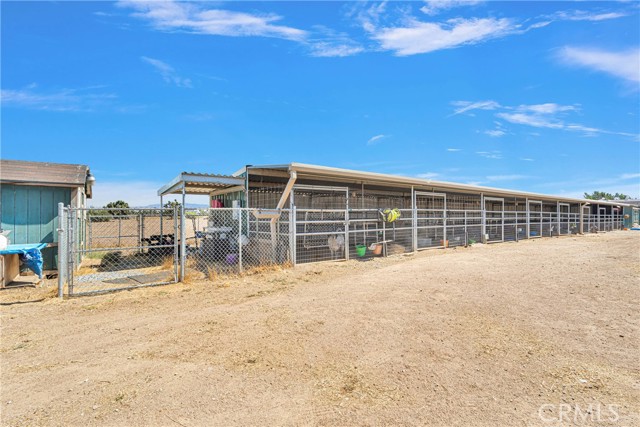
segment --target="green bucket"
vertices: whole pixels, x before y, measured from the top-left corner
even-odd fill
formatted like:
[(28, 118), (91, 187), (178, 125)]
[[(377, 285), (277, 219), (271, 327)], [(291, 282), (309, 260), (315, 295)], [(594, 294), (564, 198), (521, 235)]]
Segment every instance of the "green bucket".
[(364, 245), (356, 245), (356, 250), (357, 256), (361, 257), (365, 255), (367, 247)]

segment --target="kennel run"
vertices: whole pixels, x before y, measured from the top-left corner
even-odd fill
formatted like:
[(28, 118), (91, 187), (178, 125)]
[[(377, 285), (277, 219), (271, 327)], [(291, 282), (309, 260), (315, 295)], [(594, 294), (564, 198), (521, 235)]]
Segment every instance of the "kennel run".
[[(62, 227), (58, 229), (65, 265), (59, 276), (59, 292), (62, 297), (66, 283), (68, 296), (171, 283), (183, 280), (208, 278), (212, 280), (220, 274), (236, 273), (269, 265), (293, 265), (312, 262), (358, 259), (480, 243), (515, 242), (520, 240), (631, 228), (640, 208), (615, 201), (597, 201), (569, 198), (295, 163), (285, 165), (247, 166), (229, 176), (184, 172), (158, 190), (161, 205), (170, 195), (183, 195), (180, 208), (148, 209), (89, 209), (58, 206)], [(209, 195), (210, 207), (203, 209), (184, 209), (186, 194)]]
[[(157, 192), (161, 199), (172, 194), (181, 194), (183, 198), (187, 194), (206, 194), (210, 196), (211, 209), (247, 209), (251, 212), (238, 222), (238, 213), (226, 223), (216, 221), (208, 223), (200, 231), (206, 245), (207, 237), (217, 233), (212, 248), (218, 247), (229, 253), (216, 256), (238, 255), (238, 245), (223, 245), (220, 230), (237, 232), (245, 245), (252, 243), (267, 249), (286, 244), (286, 259), (292, 264), (366, 257), (480, 243), (490, 243), (623, 229), (623, 219), (639, 208), (626, 205), (618, 201), (595, 201), (460, 184), (296, 163), (282, 165), (247, 166), (229, 176), (184, 172)], [(189, 236), (182, 234), (180, 241), (188, 245)]]

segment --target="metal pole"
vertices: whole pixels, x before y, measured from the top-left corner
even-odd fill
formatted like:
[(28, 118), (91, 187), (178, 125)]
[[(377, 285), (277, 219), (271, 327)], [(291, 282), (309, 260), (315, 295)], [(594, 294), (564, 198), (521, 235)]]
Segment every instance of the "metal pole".
[(73, 294), (73, 282), (75, 255), (74, 241), (73, 212), (70, 207), (69, 207), (65, 216), (67, 220), (67, 224), (66, 228), (67, 230), (66, 236), (67, 234), (66, 248), (67, 250), (65, 254), (66, 268), (67, 268), (68, 296)]
[[(181, 215), (180, 228), (180, 251), (181, 263), (180, 270), (180, 279), (183, 280), (184, 278), (186, 258), (186, 246), (185, 209), (185, 203), (186, 195), (185, 188), (183, 185), (182, 192), (182, 202), (180, 210)], [(174, 229), (174, 235), (177, 234)]]
[(418, 248), (417, 241), (417, 213), (416, 198), (415, 189), (412, 185), (411, 189), (412, 211), (412, 248), (413, 252), (417, 252)]
[(118, 247), (121, 247), (121, 243), (122, 225), (122, 218), (120, 215), (118, 218)]
[(163, 240), (163, 197), (161, 194), (160, 199), (160, 242), (164, 241)]
[(481, 193), (481, 223), (482, 241), (483, 243), (487, 243), (486, 234), (486, 215), (485, 206), (484, 195), (485, 194)]
[(243, 209), (241, 208), (237, 208), (238, 210), (238, 258), (239, 272), (243, 272), (243, 267), (242, 246), (242, 237)]
[[(174, 240), (173, 238), (174, 244), (174, 281), (178, 283), (178, 266), (179, 262), (178, 253), (179, 253), (178, 248), (178, 241), (176, 237), (175, 239), (176, 234), (175, 230), (177, 230), (178, 224), (178, 211), (177, 206), (173, 207), (174, 228)], [(161, 242), (164, 243), (163, 239), (161, 235)]]
[(66, 249), (64, 243), (64, 209), (64, 205), (61, 201), (58, 205), (58, 227), (57, 231), (58, 235), (58, 260), (57, 264), (58, 270), (58, 296), (61, 300), (63, 298), (65, 265), (64, 260), (64, 254)]
[(445, 249), (448, 248), (447, 237), (447, 214), (446, 195), (443, 199), (443, 246)]
[(296, 223), (297, 217), (297, 208), (293, 203), (290, 213), (292, 216), (291, 225), (292, 223), (292, 239), (293, 243), (291, 247), (293, 265), (296, 266), (297, 264), (297, 227)]
[(347, 187), (346, 194), (345, 219), (345, 237), (344, 256), (345, 260), (349, 261), (349, 224), (349, 190)]

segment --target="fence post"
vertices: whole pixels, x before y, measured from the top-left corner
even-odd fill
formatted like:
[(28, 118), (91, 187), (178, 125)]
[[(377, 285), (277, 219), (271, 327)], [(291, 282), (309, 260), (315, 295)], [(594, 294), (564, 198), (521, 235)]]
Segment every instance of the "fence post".
[[(181, 282), (184, 278), (186, 258), (186, 236), (184, 203), (182, 203), (180, 207), (180, 278)], [(177, 213), (174, 209), (174, 215), (177, 215)], [(175, 231), (174, 229), (174, 234), (178, 234)], [(184, 196), (183, 199), (184, 202)]]
[(295, 205), (292, 205), (290, 209), (290, 237), (291, 241), (290, 246), (291, 255), (290, 257), (292, 261), (293, 266), (296, 266), (297, 262), (297, 246), (296, 248), (297, 242), (297, 227), (296, 223), (297, 209)]
[(418, 248), (417, 237), (418, 234), (417, 229), (418, 220), (417, 219), (417, 200), (414, 187), (412, 186), (411, 190), (412, 210), (412, 248), (413, 252), (417, 252)]
[(238, 208), (238, 260), (239, 272), (242, 273), (243, 271), (243, 267), (242, 246), (242, 233), (243, 213), (243, 209), (239, 207)]
[(58, 260), (57, 264), (58, 270), (58, 296), (61, 300), (63, 298), (64, 288), (64, 277), (65, 269), (64, 256), (66, 248), (63, 242), (65, 237), (64, 234), (64, 205), (61, 201), (58, 205), (58, 227), (57, 231), (58, 235)]
[(74, 233), (75, 231), (73, 226), (74, 220), (73, 215), (75, 214), (69, 206), (66, 211), (66, 215), (64, 215), (67, 221), (66, 230), (66, 235), (67, 239), (65, 243), (65, 263), (67, 275), (68, 295), (73, 295), (73, 281), (75, 257), (75, 252), (74, 248), (75, 244)]
[(121, 216), (118, 216), (118, 247), (121, 247), (121, 239), (122, 229), (122, 225), (121, 220), (122, 222)]
[[(174, 221), (174, 252), (174, 281), (178, 283), (178, 268), (179, 261), (178, 252), (179, 254), (178, 246), (177, 233), (178, 221), (177, 208), (178, 207), (174, 206), (174, 216), (173, 214)], [(161, 242), (164, 242), (164, 238), (161, 234)]]
[(348, 261), (349, 259), (349, 250), (350, 246), (349, 231), (350, 227), (349, 206), (349, 191), (347, 188), (346, 195), (346, 202), (345, 217), (344, 215), (345, 221), (345, 236), (344, 259)]
[(484, 195), (485, 194), (481, 193), (481, 234), (482, 232), (481, 240), (483, 243), (487, 243), (486, 232), (486, 207), (484, 199)]

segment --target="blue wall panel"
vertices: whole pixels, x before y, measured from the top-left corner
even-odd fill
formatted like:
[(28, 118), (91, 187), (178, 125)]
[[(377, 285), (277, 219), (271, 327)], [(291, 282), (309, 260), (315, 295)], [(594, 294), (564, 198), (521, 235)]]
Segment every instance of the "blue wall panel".
[[(69, 205), (71, 200), (71, 189), (66, 188), (39, 186), (21, 186), (9, 185), (0, 185), (0, 221), (3, 230), (11, 230), (9, 237), (10, 243), (52, 243), (57, 242), (57, 229), (58, 225), (57, 206), (59, 202)], [(57, 269), (57, 247), (43, 249), (44, 269)]]

